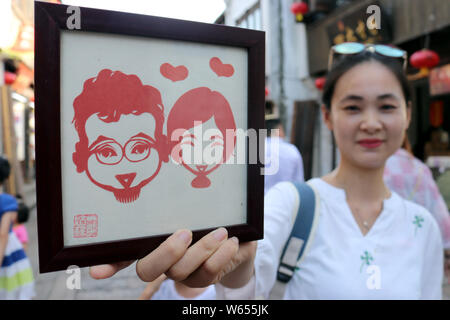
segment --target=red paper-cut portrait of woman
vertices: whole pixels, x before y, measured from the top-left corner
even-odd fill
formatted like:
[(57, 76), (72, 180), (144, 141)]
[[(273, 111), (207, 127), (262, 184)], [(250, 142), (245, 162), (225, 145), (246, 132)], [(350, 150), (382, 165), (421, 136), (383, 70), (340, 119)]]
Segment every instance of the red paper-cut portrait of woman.
[(138, 199), (141, 189), (156, 177), (160, 170), (162, 162), (168, 162), (167, 139), (163, 133), (164, 117), (164, 109), (160, 92), (152, 86), (144, 85), (136, 75), (128, 75), (121, 72), (105, 69), (100, 71), (98, 75), (85, 81), (82, 93), (73, 101), (74, 111), (73, 122), (77, 131), (79, 140), (76, 144), (72, 159), (79, 173), (85, 172), (87, 176), (96, 186), (113, 193), (117, 201), (124, 203), (129, 203)]
[[(236, 140), (235, 136), (236, 126), (233, 114), (229, 104), (225, 97), (220, 93), (212, 90), (206, 87), (200, 87), (191, 90), (183, 94), (175, 103), (168, 116), (167, 123), (167, 135), (170, 140), (171, 154), (172, 158), (195, 176), (190, 185), (195, 188), (205, 188), (210, 186), (211, 182), (207, 176), (228, 160), (233, 153)], [(200, 150), (203, 156), (206, 150), (208, 154), (215, 154), (213, 161), (204, 158), (199, 161), (195, 159), (196, 150)], [(202, 126), (202, 136), (197, 136), (196, 126)]]

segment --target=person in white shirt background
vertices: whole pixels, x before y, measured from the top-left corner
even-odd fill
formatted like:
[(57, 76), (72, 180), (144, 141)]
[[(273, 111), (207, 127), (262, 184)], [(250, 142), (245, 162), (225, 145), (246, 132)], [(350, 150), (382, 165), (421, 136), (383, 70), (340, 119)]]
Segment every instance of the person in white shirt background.
[[(328, 175), (308, 181), (320, 196), (320, 214), (314, 238), (301, 264), (286, 288), (284, 299), (441, 299), (443, 274), (443, 247), (439, 229), (435, 220), (426, 209), (402, 198), (387, 188), (383, 180), (384, 163), (401, 145), (410, 121), (411, 111), (408, 83), (398, 60), (369, 50), (370, 46), (352, 55), (339, 55), (339, 61), (330, 71), (324, 88), (322, 112), (327, 126), (333, 132), (341, 157), (338, 167)], [(178, 230), (157, 248), (137, 263), (137, 274), (143, 281), (152, 281), (164, 273), (170, 278), (192, 287), (204, 287), (216, 282), (217, 299), (237, 296), (229, 293), (240, 293), (241, 298), (267, 297), (275, 281), (279, 256), (292, 227), (291, 213), (296, 201), (296, 192), (286, 183), (279, 183), (265, 195), (264, 240), (241, 243), (234, 237), (229, 239), (225, 228), (220, 228), (208, 234), (191, 246), (192, 234), (189, 230)], [(93, 278), (108, 278), (132, 262), (91, 267), (90, 273)]]
[[(271, 119), (266, 121), (266, 126), (268, 137), (266, 138), (265, 153), (265, 166), (268, 167), (265, 175), (264, 186), (264, 193), (266, 194), (269, 189), (278, 183), (283, 181), (300, 182), (304, 182), (304, 176), (303, 161), (300, 153), (296, 146), (290, 143), (285, 141), (285, 132), (280, 119)], [(275, 170), (270, 170), (272, 166)]]

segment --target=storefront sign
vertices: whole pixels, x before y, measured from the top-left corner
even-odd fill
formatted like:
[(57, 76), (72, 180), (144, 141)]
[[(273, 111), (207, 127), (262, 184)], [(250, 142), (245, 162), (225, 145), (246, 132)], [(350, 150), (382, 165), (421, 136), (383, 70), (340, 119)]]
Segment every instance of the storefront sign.
[[(334, 45), (346, 42), (377, 43), (385, 43), (390, 42), (392, 38), (389, 26), (389, 22), (385, 13), (381, 10), (377, 13), (380, 15), (377, 20), (378, 28), (368, 28), (375, 13), (368, 13), (367, 7), (365, 6), (357, 10), (352, 12), (340, 19), (328, 25), (327, 32), (331, 45)], [(373, 5), (373, 7), (382, 8), (378, 5)]]
[(430, 91), (430, 95), (435, 95), (450, 94), (450, 63), (441, 67), (435, 68), (430, 71), (429, 82)]

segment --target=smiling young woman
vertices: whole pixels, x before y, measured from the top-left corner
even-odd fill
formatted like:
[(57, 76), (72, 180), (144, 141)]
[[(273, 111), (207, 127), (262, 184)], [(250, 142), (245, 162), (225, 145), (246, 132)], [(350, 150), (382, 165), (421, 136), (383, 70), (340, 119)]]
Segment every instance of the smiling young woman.
[[(360, 46), (359, 52), (346, 53), (329, 73), (324, 89), (322, 112), (327, 126), (334, 134), (341, 158), (338, 168), (323, 177), (311, 179), (308, 183), (316, 190), (320, 199), (320, 213), (313, 240), (291, 280), (287, 283), (284, 299), (440, 299), (442, 294), (442, 242), (437, 224), (427, 210), (402, 198), (387, 188), (383, 181), (385, 160), (400, 147), (410, 120), (410, 99), (407, 82), (399, 58), (387, 57), (392, 51), (372, 50), (368, 47)], [(168, 277), (191, 286), (205, 286), (216, 281), (217, 299), (230, 298), (234, 299), (267, 297), (275, 282), (279, 258), (292, 228), (292, 211), (298, 201), (296, 190), (289, 184), (281, 182), (270, 189), (265, 197), (264, 241), (239, 244), (235, 239), (228, 239), (223, 229), (216, 230), (189, 247), (191, 237), (186, 230), (178, 231), (157, 249), (138, 262), (137, 271), (143, 280), (152, 281), (164, 272)], [(90, 273), (95, 277), (108, 277), (121, 268), (117, 265), (92, 268)]]
[[(383, 182), (384, 165), (388, 157), (396, 151), (402, 142), (410, 121), (410, 108), (406, 99), (410, 94), (404, 89), (392, 69), (375, 59), (359, 63), (341, 75), (336, 81), (332, 89), (330, 81), (324, 92), (324, 105), (322, 109), (326, 125), (333, 133), (340, 152), (341, 158), (338, 168), (322, 178), (328, 183), (345, 190), (347, 201), (363, 235), (367, 233), (382, 210), (382, 201), (390, 197), (390, 192)], [(334, 91), (330, 99), (330, 90)]]
[[(410, 96), (400, 60), (368, 50), (343, 56), (330, 72), (324, 87), (322, 114), (327, 127), (333, 132), (340, 155), (339, 165), (334, 171), (320, 178), (314, 178), (308, 182), (318, 192), (320, 200), (320, 216), (313, 241), (290, 282), (286, 286), (285, 299), (440, 299), (442, 292), (442, 244), (436, 222), (425, 209), (405, 200), (387, 188), (383, 181), (384, 166), (386, 161), (401, 145), (410, 121)], [(289, 221), (296, 197), (295, 191), (285, 184), (278, 184), (265, 195), (265, 239), (259, 242), (254, 263), (254, 275), (245, 287), (247, 296), (262, 296), (267, 297), (275, 281), (278, 260), (291, 228)], [(228, 291), (218, 286), (218, 297), (227, 297)]]

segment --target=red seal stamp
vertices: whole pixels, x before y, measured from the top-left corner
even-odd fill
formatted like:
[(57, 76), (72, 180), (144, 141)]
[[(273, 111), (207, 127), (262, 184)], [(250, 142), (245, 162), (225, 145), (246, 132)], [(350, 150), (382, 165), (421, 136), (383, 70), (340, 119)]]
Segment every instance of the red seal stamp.
[(73, 238), (80, 238), (97, 237), (98, 233), (98, 218), (96, 214), (82, 214), (74, 216)]

